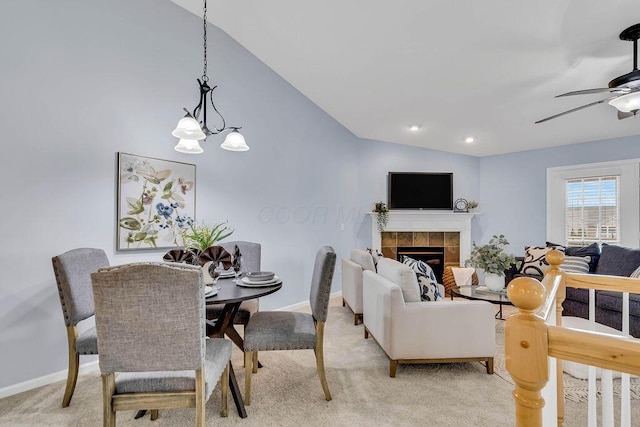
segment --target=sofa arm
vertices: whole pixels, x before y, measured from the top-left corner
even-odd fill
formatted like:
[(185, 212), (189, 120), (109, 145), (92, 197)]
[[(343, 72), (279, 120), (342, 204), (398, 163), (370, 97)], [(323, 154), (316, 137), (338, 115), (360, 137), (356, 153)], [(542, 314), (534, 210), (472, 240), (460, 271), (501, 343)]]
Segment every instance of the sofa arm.
[(362, 293), (362, 270), (361, 266), (347, 258), (342, 258), (342, 295), (344, 300), (349, 306), (354, 313), (359, 314), (363, 312)]

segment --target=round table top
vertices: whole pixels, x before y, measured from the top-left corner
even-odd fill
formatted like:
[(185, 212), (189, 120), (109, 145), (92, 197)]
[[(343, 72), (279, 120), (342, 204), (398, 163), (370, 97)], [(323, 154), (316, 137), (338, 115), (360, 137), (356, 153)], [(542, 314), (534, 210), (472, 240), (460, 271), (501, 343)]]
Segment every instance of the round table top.
[(451, 289), (453, 295), (473, 300), (482, 300), (494, 303), (508, 304), (512, 305), (512, 304), (507, 295), (501, 293), (493, 292), (486, 290), (482, 291), (478, 291), (478, 288), (487, 288), (483, 286), (468, 286), (456, 286)]
[(282, 287), (282, 283), (271, 286), (261, 287), (248, 287), (238, 286), (233, 278), (226, 279), (219, 279), (218, 282), (220, 289), (216, 295), (206, 298), (206, 304), (220, 304), (240, 302), (246, 300), (262, 297), (273, 293), (277, 291)]

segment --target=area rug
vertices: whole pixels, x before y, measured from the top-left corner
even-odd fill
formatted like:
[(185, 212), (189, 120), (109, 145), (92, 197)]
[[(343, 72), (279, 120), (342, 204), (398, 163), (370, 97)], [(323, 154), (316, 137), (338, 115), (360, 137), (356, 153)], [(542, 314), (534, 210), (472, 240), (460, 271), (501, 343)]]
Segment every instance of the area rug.
[[(504, 361), (504, 333), (505, 321), (496, 320), (496, 355), (494, 359), (494, 368), (495, 374), (514, 385), (514, 383), (509, 373), (506, 369)], [(563, 376), (565, 399), (575, 402), (584, 402), (588, 401), (588, 380), (578, 379), (566, 373)], [(630, 381), (631, 385), (630, 390), (630, 396), (632, 400), (640, 400), (640, 378), (636, 377), (632, 377)], [(621, 396), (621, 380), (618, 378), (613, 380), (613, 384), (614, 396), (618, 398)], [(597, 397), (601, 398), (601, 381), (597, 379)]]

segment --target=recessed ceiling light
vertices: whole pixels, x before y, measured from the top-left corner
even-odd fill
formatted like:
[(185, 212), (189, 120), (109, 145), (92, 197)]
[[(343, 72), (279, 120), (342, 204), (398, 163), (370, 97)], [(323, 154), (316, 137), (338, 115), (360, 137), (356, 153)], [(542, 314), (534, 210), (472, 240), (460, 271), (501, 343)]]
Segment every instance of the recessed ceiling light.
[(422, 128), (418, 125), (413, 125), (409, 127), (409, 131), (410, 130), (414, 132), (416, 132), (420, 130)]
[(465, 140), (466, 143), (472, 143), (476, 140), (472, 137), (467, 137)]

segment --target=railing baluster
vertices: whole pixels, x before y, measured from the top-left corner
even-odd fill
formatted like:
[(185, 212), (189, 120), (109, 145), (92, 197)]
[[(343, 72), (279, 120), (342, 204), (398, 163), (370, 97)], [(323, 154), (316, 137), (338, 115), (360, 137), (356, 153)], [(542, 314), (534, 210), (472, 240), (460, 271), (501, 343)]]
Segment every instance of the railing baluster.
[(603, 427), (614, 427), (614, 415), (613, 392), (613, 378), (612, 371), (607, 369), (602, 369), (601, 379), (602, 411), (602, 423)]

